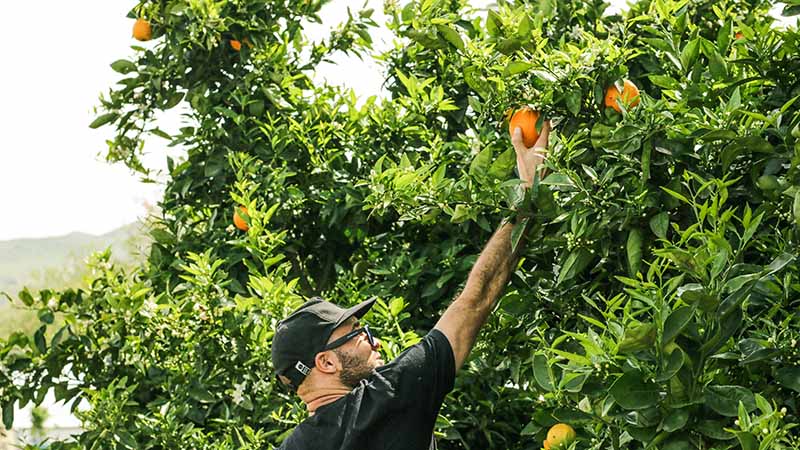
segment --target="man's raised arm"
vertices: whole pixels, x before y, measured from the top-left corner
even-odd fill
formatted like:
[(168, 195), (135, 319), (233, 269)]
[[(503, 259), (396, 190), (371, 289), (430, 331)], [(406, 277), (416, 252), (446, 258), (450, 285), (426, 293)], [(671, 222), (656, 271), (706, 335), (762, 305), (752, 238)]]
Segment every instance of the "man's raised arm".
[[(485, 246), (471, 270), (463, 290), (445, 312), (434, 327), (440, 331), (448, 338), (454, 353), (456, 371), (462, 366), (476, 341), (478, 333), (500, 297), (519, 260), (519, 255), (525, 244), (521, 241), (512, 253), (511, 234), (514, 223), (503, 223)], [(534, 175), (545, 156), (540, 152), (547, 146), (550, 125), (546, 120), (538, 140), (533, 148), (526, 148), (522, 141), (521, 129), (517, 128), (512, 137), (512, 143), (516, 151), (518, 170), (526, 188), (532, 184)]]

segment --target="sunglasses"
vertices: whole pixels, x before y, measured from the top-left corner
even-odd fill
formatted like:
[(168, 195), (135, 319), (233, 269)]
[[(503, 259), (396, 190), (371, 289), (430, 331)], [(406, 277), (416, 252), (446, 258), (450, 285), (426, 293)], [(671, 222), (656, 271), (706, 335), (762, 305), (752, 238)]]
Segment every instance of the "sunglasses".
[(365, 333), (367, 337), (368, 341), (373, 348), (377, 346), (374, 338), (372, 334), (369, 329), (368, 325), (366, 325), (362, 328), (359, 328), (354, 330), (326, 345), (321, 351), (327, 351), (341, 346), (345, 344), (350, 340), (355, 337), (359, 336), (360, 334)]

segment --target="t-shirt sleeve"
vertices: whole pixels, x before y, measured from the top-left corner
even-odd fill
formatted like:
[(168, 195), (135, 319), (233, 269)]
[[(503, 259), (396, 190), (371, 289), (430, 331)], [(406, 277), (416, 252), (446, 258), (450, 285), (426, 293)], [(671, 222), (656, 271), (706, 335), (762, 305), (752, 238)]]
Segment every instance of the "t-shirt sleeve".
[(418, 343), (406, 350), (388, 365), (382, 374), (393, 381), (396, 397), (407, 405), (418, 406), (431, 413), (437, 413), (445, 397), (454, 388), (455, 374), (455, 360), (451, 346), (445, 335), (438, 330), (433, 329)]

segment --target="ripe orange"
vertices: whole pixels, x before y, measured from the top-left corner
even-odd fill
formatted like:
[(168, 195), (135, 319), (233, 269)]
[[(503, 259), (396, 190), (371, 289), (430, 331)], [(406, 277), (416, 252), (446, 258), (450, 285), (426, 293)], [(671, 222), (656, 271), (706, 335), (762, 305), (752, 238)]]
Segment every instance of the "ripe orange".
[(636, 85), (629, 80), (624, 80), (624, 84), (622, 92), (614, 85), (610, 86), (606, 91), (605, 100), (604, 102), (606, 107), (610, 107), (619, 112), (623, 112), (617, 103), (617, 99), (619, 98), (621, 103), (627, 108), (634, 107), (640, 103), (639, 91)]
[(524, 107), (516, 111), (511, 118), (509, 124), (509, 133), (513, 136), (515, 128), (520, 127), (522, 131), (523, 142), (526, 147), (533, 147), (538, 139), (539, 135), (536, 129), (536, 124), (539, 119), (540, 113), (528, 107)]
[(549, 444), (551, 449), (554, 450), (566, 449), (576, 438), (576, 434), (574, 430), (569, 424), (559, 423), (549, 429), (546, 440)]
[(231, 47), (237, 52), (241, 50), (241, 45), (242, 45), (240, 41), (233, 39), (232, 38), (229, 42)]
[(152, 37), (152, 28), (150, 22), (142, 18), (138, 18), (135, 23), (133, 29), (133, 37), (140, 41), (149, 41)]
[(243, 231), (248, 231), (249, 226), (242, 216), (239, 215), (239, 209), (245, 214), (249, 214), (247, 208), (243, 206), (238, 206), (240, 207), (235, 208), (233, 219), (234, 225), (239, 229)]
[(740, 39), (744, 38), (744, 36), (742, 32), (736, 32), (735, 35), (735, 39), (739, 40)]
[(545, 450), (551, 450), (550, 444), (548, 440), (545, 440), (543, 445), (544, 449)]

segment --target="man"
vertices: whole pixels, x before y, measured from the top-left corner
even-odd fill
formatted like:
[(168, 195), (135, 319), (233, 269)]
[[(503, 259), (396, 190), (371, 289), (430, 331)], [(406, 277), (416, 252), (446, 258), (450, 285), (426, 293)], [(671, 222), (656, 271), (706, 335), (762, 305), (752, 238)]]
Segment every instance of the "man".
[[(437, 448), (432, 433), (443, 400), (453, 387), (456, 372), (462, 366), (475, 342), (479, 331), (499, 298), (517, 263), (521, 245), (512, 253), (511, 234), (513, 223), (504, 223), (489, 240), (470, 272), (464, 288), (424, 339), (386, 365), (378, 352), (379, 342), (359, 320), (372, 306), (374, 298), (347, 310), (319, 298), (311, 299), (279, 324), (273, 340), (272, 359), (278, 378), (293, 389), (306, 404), (310, 415), (279, 447), (284, 450), (428, 450)], [(544, 158), (542, 151), (547, 145), (550, 125), (546, 121), (535, 147), (525, 148), (520, 128), (515, 129), (512, 141), (517, 157), (517, 167), (524, 186), (529, 187)]]

